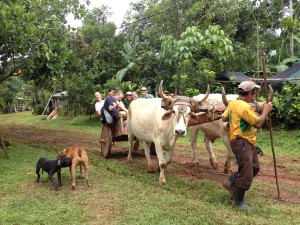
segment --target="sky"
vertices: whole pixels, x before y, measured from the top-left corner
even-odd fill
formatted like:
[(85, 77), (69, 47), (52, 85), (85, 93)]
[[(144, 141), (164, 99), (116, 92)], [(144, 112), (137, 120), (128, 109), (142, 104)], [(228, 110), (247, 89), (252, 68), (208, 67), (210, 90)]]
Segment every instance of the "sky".
[[(126, 12), (129, 8), (129, 4), (132, 2), (133, 3), (137, 2), (139, 0), (90, 0), (90, 5), (86, 7), (89, 9), (91, 9), (96, 7), (100, 7), (101, 5), (105, 5), (110, 7), (113, 14), (112, 15), (108, 20), (114, 22), (118, 28), (120, 27)], [(70, 26), (75, 27), (77, 27), (81, 25), (81, 21), (75, 21), (72, 15), (70, 15), (67, 17), (69, 22)]]

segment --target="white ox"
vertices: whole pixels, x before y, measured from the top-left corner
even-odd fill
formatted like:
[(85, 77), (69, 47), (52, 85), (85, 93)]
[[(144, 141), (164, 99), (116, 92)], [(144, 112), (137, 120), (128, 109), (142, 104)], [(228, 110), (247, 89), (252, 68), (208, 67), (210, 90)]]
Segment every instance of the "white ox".
[[(224, 166), (224, 173), (232, 172), (236, 161), (235, 156), (232, 151), (230, 146), (229, 131), (228, 122), (223, 122), (222, 119), (212, 121), (192, 126), (189, 127), (190, 131), (190, 138), (193, 154), (193, 163), (198, 163), (196, 152), (197, 144), (197, 138), (199, 130), (203, 132), (205, 136), (204, 140), (206, 148), (209, 154), (211, 166), (216, 169), (218, 167), (218, 163), (212, 148), (212, 144), (217, 138), (221, 138), (223, 143), (227, 150), (227, 158), (226, 162)], [(222, 88), (222, 94), (210, 94), (206, 101), (202, 103), (210, 110), (213, 109), (225, 110), (229, 102), (237, 98), (239, 95), (232, 94), (226, 95), (224, 89)], [(264, 102), (252, 102), (251, 105), (258, 114), (261, 113)], [(273, 101), (273, 91), (271, 86), (269, 86), (270, 94), (269, 101)], [(192, 98), (196, 99), (195, 100), (203, 98), (203, 94), (201, 94)]]
[[(173, 98), (164, 94), (162, 90), (162, 81), (159, 88), (159, 93), (162, 98), (146, 99), (138, 99), (131, 102), (128, 110), (127, 125), (129, 149), (128, 158), (128, 162), (132, 161), (133, 142), (136, 137), (139, 141), (144, 141), (145, 145), (144, 149), (147, 160), (148, 172), (154, 172), (154, 170), (150, 156), (150, 144), (154, 142), (160, 170), (159, 183), (164, 184), (166, 183), (165, 172), (167, 165), (171, 162), (176, 141), (178, 137), (186, 136), (186, 130), (190, 117), (196, 117), (195, 111), (196, 107), (199, 107), (198, 102), (196, 102), (191, 98)], [(209, 86), (206, 94), (201, 101), (205, 101), (209, 94)], [(160, 107), (163, 99), (165, 103), (164, 108)]]

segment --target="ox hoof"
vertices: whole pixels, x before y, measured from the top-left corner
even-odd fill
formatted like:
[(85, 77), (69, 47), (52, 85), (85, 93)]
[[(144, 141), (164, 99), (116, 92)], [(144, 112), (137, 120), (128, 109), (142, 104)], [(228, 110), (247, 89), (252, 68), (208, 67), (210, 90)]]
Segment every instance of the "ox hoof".
[(148, 173), (155, 173), (156, 171), (153, 167), (149, 168), (148, 166)]
[(165, 181), (167, 180), (163, 178), (164, 179), (160, 178), (159, 181), (159, 183), (162, 185), (164, 185), (168, 182)]
[(230, 167), (230, 169), (227, 168), (224, 168), (224, 173), (226, 174), (230, 173), (230, 175), (233, 171)]
[(218, 169), (218, 162), (211, 160), (210, 161), (211, 166), (215, 169)]

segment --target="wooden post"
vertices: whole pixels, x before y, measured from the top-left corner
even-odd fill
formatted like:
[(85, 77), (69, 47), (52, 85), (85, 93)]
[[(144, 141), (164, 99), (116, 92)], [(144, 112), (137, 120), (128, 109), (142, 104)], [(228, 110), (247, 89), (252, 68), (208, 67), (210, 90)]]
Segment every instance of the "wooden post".
[[(276, 158), (275, 154), (273, 138), (272, 126), (271, 117), (269, 113), (268, 118), (269, 122), (270, 136), (271, 145), (273, 157), (274, 169), (276, 181), (277, 191), (278, 195), (278, 199), (282, 198), (280, 196), (279, 183), (277, 173)], [(264, 82), (264, 86), (266, 98), (266, 103), (268, 103), (268, 90), (267, 86), (266, 69), (265, 58), (265, 54), (266, 53), (262, 52), (262, 60), (263, 70)]]

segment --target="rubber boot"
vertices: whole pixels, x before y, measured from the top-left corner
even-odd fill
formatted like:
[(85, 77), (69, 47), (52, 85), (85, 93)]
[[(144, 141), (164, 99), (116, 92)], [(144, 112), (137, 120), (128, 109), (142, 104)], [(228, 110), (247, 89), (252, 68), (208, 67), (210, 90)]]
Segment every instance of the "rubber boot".
[(235, 184), (236, 178), (237, 180), (238, 173), (236, 172), (234, 173), (232, 173), (230, 177), (222, 183), (223, 187), (227, 189), (232, 196), (234, 195)]
[(234, 205), (240, 209), (243, 210), (250, 211), (251, 209), (252, 208), (248, 206), (244, 201), (244, 197), (246, 190), (238, 188), (235, 188), (234, 195)]

